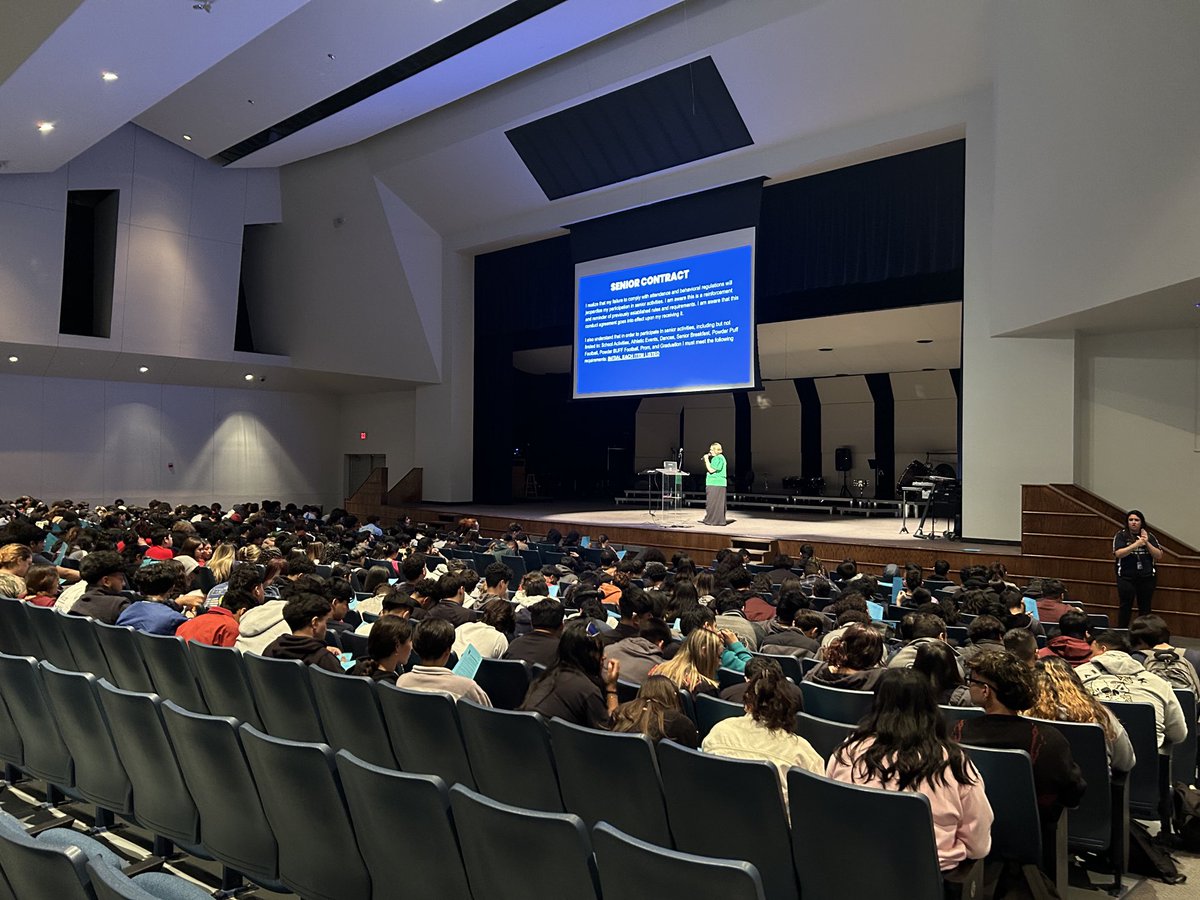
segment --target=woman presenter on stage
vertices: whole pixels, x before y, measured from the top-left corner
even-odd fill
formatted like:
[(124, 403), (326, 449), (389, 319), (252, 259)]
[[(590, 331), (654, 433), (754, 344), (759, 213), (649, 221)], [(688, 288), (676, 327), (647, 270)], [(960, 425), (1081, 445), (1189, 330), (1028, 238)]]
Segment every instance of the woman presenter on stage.
[(715, 442), (710, 445), (709, 452), (703, 456), (706, 472), (706, 516), (700, 521), (704, 524), (718, 526), (726, 526), (726, 488), (727, 484), (726, 461), (720, 443)]
[(1150, 615), (1152, 597), (1156, 584), (1155, 563), (1162, 558), (1163, 552), (1156, 539), (1145, 527), (1145, 519), (1140, 510), (1129, 510), (1126, 519), (1126, 527), (1115, 535), (1113, 545), (1116, 567), (1119, 608), (1117, 628), (1127, 628), (1130, 622), (1133, 602), (1137, 601), (1139, 616)]

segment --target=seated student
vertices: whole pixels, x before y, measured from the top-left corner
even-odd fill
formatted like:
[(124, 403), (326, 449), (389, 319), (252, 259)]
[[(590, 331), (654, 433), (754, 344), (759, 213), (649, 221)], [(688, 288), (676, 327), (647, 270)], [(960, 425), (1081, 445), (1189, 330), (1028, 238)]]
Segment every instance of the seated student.
[(368, 637), (366, 658), (358, 660), (349, 675), (369, 677), (376, 681), (396, 682), (403, 667), (408, 661), (413, 649), (413, 626), (407, 619), (396, 616), (385, 616), (378, 621)]
[[(1005, 632), (1005, 627), (1001, 620), (992, 615), (983, 614), (978, 616), (969, 623), (967, 632), (969, 644), (958, 649), (958, 655), (963, 665), (967, 665), (972, 657), (983, 651), (1004, 649), (1003, 637)], [(1036, 639), (1034, 643), (1036, 648)]]
[(1038, 660), (1038, 651), (1037, 640), (1027, 628), (1010, 628), (1003, 636), (1003, 648), (1014, 654), (1024, 663), (1032, 669)]
[(0, 597), (12, 599), (20, 599), (25, 597), (28, 591), (27, 585), (24, 579), (8, 572), (0, 572)]
[(653, 611), (651, 600), (642, 589), (629, 583), (620, 593), (619, 599), (615, 600), (620, 616), (619, 623), (601, 637), (606, 644), (615, 643), (626, 638), (638, 636), (640, 620), (651, 617)]
[(664, 738), (693, 749), (699, 747), (699, 737), (695, 724), (682, 712), (677, 689), (670, 680), (662, 676), (649, 676), (642, 684), (635, 699), (619, 705), (613, 715), (611, 730), (615, 732), (645, 734), (655, 743)]
[[(33, 564), (33, 553), (29, 546), (17, 543), (10, 543), (0, 547), (0, 573), (12, 576), (23, 581)], [(16, 598), (20, 594), (13, 593), (4, 595)]]
[(150, 531), (147, 537), (147, 548), (145, 554), (146, 558), (161, 561), (173, 559), (174, 555), (172, 548), (173, 542), (171, 534), (165, 528), (157, 527)]
[(1160, 676), (1174, 687), (1191, 690), (1200, 701), (1200, 679), (1191, 661), (1186, 658), (1184, 650), (1170, 645), (1171, 633), (1166, 623), (1160, 616), (1152, 614), (1135, 618), (1130, 625), (1130, 640), (1133, 650), (1133, 656), (1142, 662), (1147, 671)]
[(476, 611), (464, 608), (463, 604), (466, 590), (474, 587), (476, 582), (473, 573), (468, 576), (465, 571), (443, 574), (438, 580), (437, 599), (426, 611), (425, 619), (441, 619), (450, 623), (453, 628), (468, 622), (476, 621), (480, 618)]
[(455, 637), (454, 627), (446, 618), (426, 618), (417, 624), (413, 637), (413, 649), (422, 662), (398, 677), (397, 687), (414, 690), (449, 693), (457, 700), (464, 698), (483, 706), (492, 706), (490, 698), (473, 680), (456, 674), (447, 667)]
[(562, 633), (565, 613), (563, 605), (556, 599), (546, 598), (528, 607), (532, 631), (511, 641), (501, 658), (509, 660), (521, 660), (531, 665), (539, 664), (549, 669), (557, 659), (559, 641)]
[(757, 651), (762, 637), (765, 633), (765, 628), (749, 621), (744, 611), (746, 599), (745, 595), (730, 591), (722, 591), (716, 600), (717, 627), (722, 630), (732, 631), (750, 652)]
[(990, 831), (994, 816), (980, 775), (958, 744), (951, 740), (928, 681), (916, 672), (903, 669), (886, 670), (878, 685), (873, 708), (830, 758), (826, 774), (837, 781), (892, 790), (920, 792), (929, 798), (940, 868), (944, 871), (954, 868), (965, 860), (985, 858), (991, 849)]
[(1057, 624), (1059, 634), (1049, 638), (1045, 646), (1038, 651), (1038, 658), (1056, 656), (1065, 660), (1073, 666), (1079, 666), (1087, 662), (1092, 656), (1091, 631), (1086, 614), (1080, 611), (1072, 611), (1062, 615)]
[(134, 573), (134, 583), (142, 597), (125, 608), (116, 620), (116, 625), (133, 627), (137, 630), (160, 635), (173, 635), (186, 618), (171, 601), (171, 594), (177, 583), (177, 574), (169, 569), (165, 563), (159, 562), (143, 566)]
[(1154, 709), (1159, 754), (1167, 755), (1171, 754), (1171, 746), (1184, 740), (1187, 734), (1187, 724), (1180, 704), (1170, 683), (1158, 675), (1153, 674), (1131, 655), (1128, 641), (1118, 632), (1104, 631), (1092, 637), (1092, 660), (1078, 667), (1077, 672), (1084, 686), (1093, 696), (1102, 701), (1135, 702), (1149, 703)]
[(955, 586), (950, 577), (951, 566), (948, 561), (939, 559), (935, 561), (932, 576), (923, 579), (922, 586), (933, 593), (946, 588), (950, 588)]
[(25, 577), (25, 601), (31, 605), (43, 607), (53, 607), (60, 592), (60, 583), (56, 568), (49, 566), (33, 566), (28, 571)]
[(316, 593), (299, 592), (286, 601), (282, 614), (291, 632), (274, 639), (263, 651), (262, 656), (278, 659), (299, 659), (307, 665), (314, 665), (332, 672), (340, 673), (344, 671), (338, 658), (337, 649), (328, 647), (325, 642), (327, 626), (332, 607), (328, 599)]
[(1067, 590), (1059, 579), (1044, 579), (1041, 583), (1041, 594), (1036, 600), (1036, 605), (1038, 612), (1038, 618), (1042, 623), (1049, 624), (1058, 623), (1064, 614), (1080, 611), (1075, 607), (1062, 602)]
[(1111, 710), (1093, 697), (1083, 685), (1076, 670), (1060, 658), (1051, 656), (1037, 662), (1034, 668), (1035, 697), (1032, 705), (1024, 714), (1028, 716), (1055, 721), (1099, 724), (1103, 729), (1110, 768), (1116, 772), (1131, 772), (1136, 760), (1133, 748), (1124, 726)]
[(760, 645), (760, 653), (785, 654), (800, 657), (815, 656), (820, 646), (819, 640), (824, 617), (808, 610), (808, 604), (799, 588), (786, 585), (781, 592), (774, 619), (767, 622), (766, 634)]
[(121, 592), (126, 588), (125, 562), (118, 553), (111, 551), (95, 551), (87, 556), (81, 564), (81, 579), (88, 584), (87, 589), (71, 607), (70, 613), (93, 618), (108, 624), (115, 624), (122, 611), (132, 602), (132, 598)]
[(526, 573), (522, 578), (520, 585), (512, 601), (522, 606), (529, 606), (549, 596), (550, 590), (545, 577), (540, 570)]
[(1077, 806), (1087, 786), (1065, 737), (1054, 726), (1018, 715), (1033, 704), (1035, 695), (1033, 672), (1009, 651), (988, 651), (973, 658), (968, 677), (972, 700), (986, 712), (984, 716), (961, 720), (954, 726), (952, 736), (960, 742), (978, 746), (1023, 750), (1030, 754), (1036, 796), (1043, 827), (1043, 841), (1052, 841), (1056, 825), (1063, 809)]
[[(749, 681), (761, 669), (765, 667), (776, 667), (782, 675), (782, 669), (776, 660), (758, 656), (752, 658), (747, 664), (744, 672), (746, 680), (730, 685), (719, 692), (719, 699), (742, 704)], [(803, 711), (804, 707), (802, 692), (798, 686), (789, 681), (785, 681), (785, 685), (783, 689), (793, 694), (798, 710)]]
[(651, 618), (645, 618), (639, 624), (639, 634), (608, 645), (605, 651), (605, 659), (614, 659), (619, 661), (623, 679), (641, 685), (654, 667), (664, 662), (663, 646), (671, 641), (671, 633), (669, 627), (661, 621)]
[(563, 629), (556, 662), (532, 683), (519, 709), (538, 712), (548, 719), (556, 716), (574, 724), (594, 728), (606, 728), (618, 706), (616, 684), (620, 674), (620, 667), (616, 660), (603, 660), (604, 646), (599, 637), (588, 632), (593, 627), (590, 619), (572, 621)]
[(468, 646), (473, 645), (483, 658), (500, 659), (509, 647), (508, 635), (512, 634), (515, 624), (514, 608), (509, 601), (496, 598), (486, 602), (479, 610), (481, 617), (480, 621), (463, 623), (455, 628), (456, 635), (452, 651), (461, 659)]
[(854, 690), (872, 691), (885, 670), (882, 665), (883, 638), (879, 631), (869, 625), (856, 623), (851, 625), (826, 650), (826, 658), (803, 676), (805, 680), (832, 687)]
[(943, 642), (931, 642), (919, 646), (912, 668), (926, 676), (929, 680), (939, 704), (960, 707), (966, 707), (974, 705), (954, 651), (949, 645)]
[(944, 620), (932, 612), (918, 612), (904, 615), (901, 621), (900, 629), (904, 644), (892, 657), (887, 664), (888, 668), (911, 668), (919, 647), (930, 642), (946, 642), (946, 624)]
[(180, 624), (175, 631), (176, 636), (188, 641), (222, 647), (234, 647), (238, 639), (240, 622), (244, 614), (258, 605), (259, 601), (251, 592), (241, 589), (225, 592), (218, 606), (210, 607)]
[(805, 739), (794, 733), (798, 708), (794, 692), (778, 667), (766, 666), (756, 669), (747, 684), (743, 699), (745, 713), (742, 717), (724, 719), (714, 725), (702, 742), (701, 748), (705, 753), (745, 760), (766, 760), (777, 768), (785, 811), (787, 807), (786, 779), (788, 770), (794, 766), (819, 774), (824, 772), (824, 761)]
[(717, 673), (726, 649), (740, 643), (731, 631), (718, 632), (707, 628), (700, 628), (687, 635), (679, 652), (671, 659), (652, 668), (649, 675), (665, 675), (680, 689), (695, 694), (701, 693), (715, 695), (718, 687)]
[[(381, 611), (378, 618), (386, 616), (398, 616), (409, 620), (415, 623), (425, 613), (417, 599), (418, 594), (416, 590), (411, 594), (405, 594), (394, 588), (382, 595)], [(364, 636), (369, 636), (374, 624), (378, 619), (369, 620), (365, 619), (354, 629), (355, 633)]]

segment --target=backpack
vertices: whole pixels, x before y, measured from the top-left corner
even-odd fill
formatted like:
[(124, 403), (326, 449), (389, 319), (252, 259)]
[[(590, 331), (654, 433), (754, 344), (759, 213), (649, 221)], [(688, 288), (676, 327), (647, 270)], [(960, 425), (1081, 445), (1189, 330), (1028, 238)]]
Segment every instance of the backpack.
[(1173, 649), (1159, 649), (1147, 652), (1144, 662), (1144, 666), (1147, 671), (1164, 679), (1174, 688), (1195, 690), (1196, 674), (1190, 662), (1185, 659)]
[(1167, 884), (1179, 884), (1185, 882), (1187, 877), (1178, 871), (1178, 863), (1163, 845), (1156, 839), (1140, 821), (1130, 819), (1128, 873), (1160, 880)]
[(1180, 848), (1193, 852), (1200, 852), (1200, 791), (1181, 782), (1176, 782), (1172, 796), (1173, 808), (1172, 824), (1177, 843)]

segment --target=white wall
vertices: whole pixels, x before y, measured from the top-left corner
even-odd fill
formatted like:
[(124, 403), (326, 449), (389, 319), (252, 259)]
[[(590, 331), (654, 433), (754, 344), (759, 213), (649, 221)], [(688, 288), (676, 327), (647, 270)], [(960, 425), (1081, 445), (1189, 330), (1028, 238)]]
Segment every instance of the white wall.
[(4, 395), (5, 444), (0, 475), (0, 497), (28, 493), (48, 499), (60, 497), (106, 503), (118, 496), (135, 503), (155, 498), (178, 502), (232, 502), (270, 498), (287, 502), (329, 504), (341, 501), (336, 488), (341, 475), (334, 462), (333, 423), (337, 420), (335, 400), (328, 395), (8, 375), (0, 375), (0, 393)]
[(866, 461), (874, 456), (874, 402), (865, 378), (861, 376), (840, 376), (815, 379), (821, 403), (822, 461), (827, 495), (839, 495), (842, 483), (842, 474), (836, 471), (836, 448), (846, 446), (852, 450), (852, 468), (847, 476), (852, 496), (858, 496), (858, 489), (852, 486), (856, 479), (866, 480), (868, 484), (863, 496), (873, 495), (874, 475)]
[(957, 397), (948, 370), (892, 373), (890, 377), (893, 392), (895, 423), (894, 431), (895, 447), (894, 461), (883, 477), (894, 484), (904, 470), (914, 459), (925, 462), (928, 455), (930, 464), (945, 462), (957, 467), (958, 421)]
[(1196, 487), (1200, 484), (1200, 439), (1197, 428), (1200, 411), (1200, 329), (1180, 329), (1172, 331), (1134, 332), (1117, 335), (1080, 336), (1077, 343), (1078, 397), (1077, 435), (1079, 448), (1077, 477), (1080, 484), (1121, 507), (1142, 509), (1153, 527), (1170, 533), (1193, 546), (1200, 546), (1200, 529), (1195, 510)]
[[(397, 391), (337, 397), (337, 431), (333, 442), (340, 466), (346, 454), (385, 454), (389, 470), (389, 488), (406, 475), (415, 464), (416, 400), (413, 391)], [(367, 440), (360, 440), (360, 433), (367, 432)]]
[(800, 474), (801, 409), (794, 382), (790, 380), (764, 381), (762, 391), (750, 393), (750, 419), (756, 489), (782, 490), (782, 478)]

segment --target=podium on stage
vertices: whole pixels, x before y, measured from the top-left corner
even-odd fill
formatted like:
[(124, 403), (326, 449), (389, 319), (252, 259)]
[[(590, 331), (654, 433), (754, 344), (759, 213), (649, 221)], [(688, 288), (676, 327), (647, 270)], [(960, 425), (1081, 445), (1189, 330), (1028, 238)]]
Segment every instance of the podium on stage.
[(684, 499), (683, 478), (691, 473), (680, 470), (676, 464), (672, 462), (657, 468), (645, 470), (642, 474), (648, 475), (650, 480), (647, 498), (649, 512), (653, 515), (656, 500), (661, 513), (678, 510), (682, 505)]

